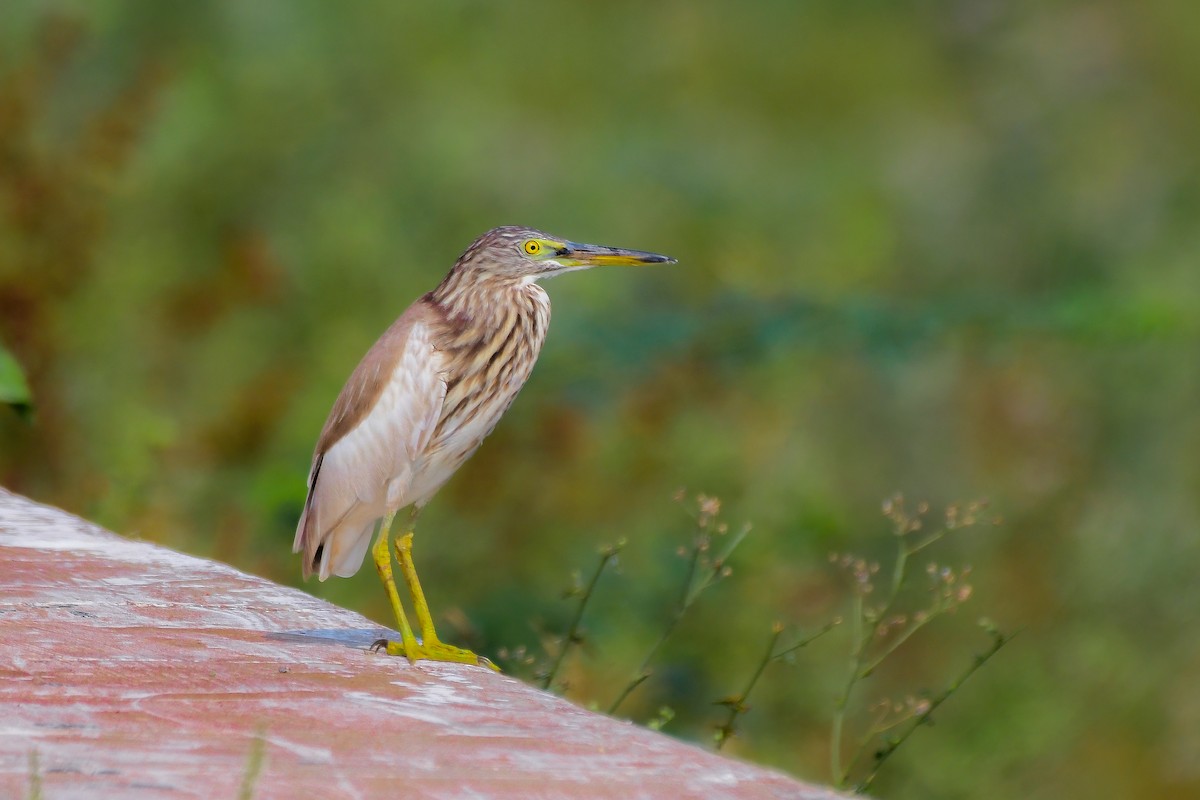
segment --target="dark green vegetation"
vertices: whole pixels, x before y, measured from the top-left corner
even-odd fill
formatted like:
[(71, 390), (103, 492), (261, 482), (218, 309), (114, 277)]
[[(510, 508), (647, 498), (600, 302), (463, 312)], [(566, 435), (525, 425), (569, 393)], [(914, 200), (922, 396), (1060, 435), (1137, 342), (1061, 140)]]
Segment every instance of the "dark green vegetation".
[(20, 413), (27, 413), (30, 407), (31, 399), (27, 382), (20, 366), (12, 356), (0, 344), (0, 404), (6, 405)]
[[(561, 597), (574, 569), (589, 577), (602, 544), (627, 540), (583, 617), (584, 644), (561, 667), (570, 697), (608, 707), (665, 628), (677, 600), (695, 527), (670, 498), (679, 486), (721, 497), (730, 527), (755, 524), (730, 561), (734, 571), (700, 596), (619, 712), (708, 742), (761, 660), (777, 620), (811, 634), (846, 608), (853, 587), (828, 554), (855, 553), (887, 564), (895, 543), (878, 503), (897, 489), (934, 507), (985, 495), (1006, 523), (967, 530), (938, 545), (938, 563), (972, 566), (973, 597), (905, 642), (884, 668), (859, 684), (847, 727), (866, 724), (873, 701), (936, 692), (991, 646), (976, 617), (1022, 633), (975, 674), (887, 764), (872, 788), (882, 797), (1183, 797), (1200, 793), (1200, 536), (1200, 4), (1100, 2), (519, 3), (9, 2), (0, 21), (0, 341), (24, 369), (36, 408), (31, 418), (0, 407), (0, 483), (122, 530), (296, 585), (300, 567), (289, 551), (314, 438), (354, 362), (408, 302), (434, 285), (473, 236), (498, 223), (530, 224), (573, 238), (669, 252), (679, 266), (576, 274), (549, 283), (556, 318), (534, 378), (490, 440), (422, 515), (415, 554), (435, 609), (458, 609), (442, 630), (485, 654), (563, 633), (577, 606)], [(764, 671), (724, 750), (829, 781), (831, 719), (852, 647), (844, 625)], [(370, 570), (308, 589), (387, 621), (386, 600)]]

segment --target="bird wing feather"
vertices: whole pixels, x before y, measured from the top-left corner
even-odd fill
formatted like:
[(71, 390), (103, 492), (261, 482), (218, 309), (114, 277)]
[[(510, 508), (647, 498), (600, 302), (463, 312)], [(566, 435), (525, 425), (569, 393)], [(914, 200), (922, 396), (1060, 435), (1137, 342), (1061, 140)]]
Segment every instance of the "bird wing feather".
[(409, 308), (378, 340), (360, 362), (342, 390), (319, 437), (308, 482), (308, 494), (294, 543), (293, 552), (304, 552), (303, 571), (305, 578), (315, 570), (322, 581), (330, 575), (351, 576), (360, 568), (376, 519), (411, 503), (408, 488), (440, 416), (446, 392), (443, 356), (433, 343), (441, 316), (424, 298)]

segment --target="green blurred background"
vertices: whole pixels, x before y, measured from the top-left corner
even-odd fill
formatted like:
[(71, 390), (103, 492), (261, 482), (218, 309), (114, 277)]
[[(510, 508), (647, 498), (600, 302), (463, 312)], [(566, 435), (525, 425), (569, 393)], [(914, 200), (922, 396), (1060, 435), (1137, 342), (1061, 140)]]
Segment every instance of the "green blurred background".
[[(560, 594), (604, 543), (627, 537), (619, 569), (601, 580), (583, 652), (570, 660), (568, 697), (606, 706), (662, 628), (686, 564), (675, 554), (694, 528), (672, 496), (679, 487), (720, 496), (728, 523), (754, 522), (729, 578), (705, 595), (622, 712), (644, 721), (666, 704), (677, 712), (666, 732), (705, 742), (722, 713), (712, 702), (741, 688), (776, 619), (810, 629), (845, 611), (846, 581), (827, 562), (831, 550), (885, 558), (893, 545), (878, 504), (896, 489), (934, 504), (987, 496), (1005, 524), (956, 535), (936, 558), (973, 565), (974, 598), (910, 642), (865, 689), (861, 702), (940, 686), (987, 643), (972, 621), (983, 614), (1020, 635), (968, 683), (886, 767), (874, 791), (893, 798), (1200, 797), (1200, 414), (1200, 4), (997, 0), (605, 3), (5, 2), (0, 14), (0, 341), (26, 369), (37, 409), (32, 421), (0, 408), (0, 483), (116, 529), (299, 586), (299, 564), (289, 551), (313, 444), (336, 393), (361, 354), (407, 304), (436, 283), (474, 236), (497, 224), (530, 224), (569, 238), (669, 252), (678, 267), (577, 273), (549, 283), (555, 322), (533, 379), (489, 441), (425, 511), (416, 542), (418, 564), (448, 633), (491, 654), (563, 630), (572, 607)], [(830, 717), (849, 644), (838, 631), (764, 675), (729, 752), (827, 782)], [(388, 622), (385, 600), (371, 569), (306, 590)]]

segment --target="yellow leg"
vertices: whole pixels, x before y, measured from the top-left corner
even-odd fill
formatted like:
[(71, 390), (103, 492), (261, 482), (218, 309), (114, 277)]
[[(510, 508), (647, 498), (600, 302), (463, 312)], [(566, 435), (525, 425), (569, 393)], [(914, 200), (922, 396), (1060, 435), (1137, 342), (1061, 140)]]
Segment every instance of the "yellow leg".
[(415, 611), (423, 642), (442, 644), (437, 636), (431, 614), (417, 575), (415, 567), (411, 554), (413, 533), (408, 532), (396, 539), (394, 544), (396, 556), (403, 576), (413, 601)]
[(437, 636), (431, 615), (411, 557), (412, 532), (408, 532), (395, 541), (395, 550), (402, 574), (410, 593), (422, 636), (421, 641), (416, 640), (405, 614), (393, 576), (389, 543), (389, 529), (394, 515), (389, 515), (384, 521), (379, 538), (372, 548), (372, 555), (394, 611), (402, 638), (400, 643), (380, 639), (373, 645), (374, 649), (386, 648), (388, 655), (404, 655), (410, 662), (422, 659), (427, 660), (483, 665), (499, 671), (491, 662), (467, 650), (442, 643)]
[(409, 531), (395, 540), (395, 551), (402, 575), (408, 587), (422, 635), (422, 650), (429, 654), (425, 657), (435, 660), (484, 665), (498, 671), (500, 670), (489, 661), (468, 650), (445, 644), (437, 636), (431, 614), (417, 575), (411, 552), (413, 534)]
[(391, 525), (395, 514), (388, 514), (383, 520), (377, 540), (371, 552), (378, 573), (388, 595), (402, 639), (400, 646), (404, 655), (408, 656), (410, 660), (415, 660), (418, 645), (400, 600), (398, 591), (393, 575), (389, 542)]

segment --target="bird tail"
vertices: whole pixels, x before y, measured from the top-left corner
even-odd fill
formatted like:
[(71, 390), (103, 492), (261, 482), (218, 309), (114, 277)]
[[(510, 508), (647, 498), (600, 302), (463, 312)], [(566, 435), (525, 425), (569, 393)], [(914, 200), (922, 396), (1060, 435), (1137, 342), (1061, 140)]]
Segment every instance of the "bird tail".
[(318, 481), (323, 455), (315, 460), (309, 480), (309, 490), (293, 543), (293, 553), (302, 553), (302, 575), (305, 580), (315, 573), (323, 582), (332, 574), (348, 578), (358, 571), (366, 554), (374, 527), (379, 515), (374, 509), (369, 509), (354, 498), (344, 510), (337, 508), (335, 521), (331, 524), (323, 524), (329, 510), (318, 496)]
[(318, 543), (319, 535), (319, 524), (315, 507), (315, 486), (323, 458), (323, 453), (315, 458), (307, 483), (308, 487), (304, 508), (298, 523), (293, 543), (293, 553), (303, 553), (302, 564), (302, 577), (306, 580), (320, 568), (320, 563), (324, 557), (323, 550)]
[(292, 552), (303, 552), (302, 575), (306, 579), (315, 573), (321, 582), (333, 575), (349, 577), (357, 573), (363, 562), (378, 518), (373, 512), (362, 513), (360, 506), (343, 516), (338, 523), (319, 534), (320, 529), (316, 514), (306, 513), (299, 524)]

